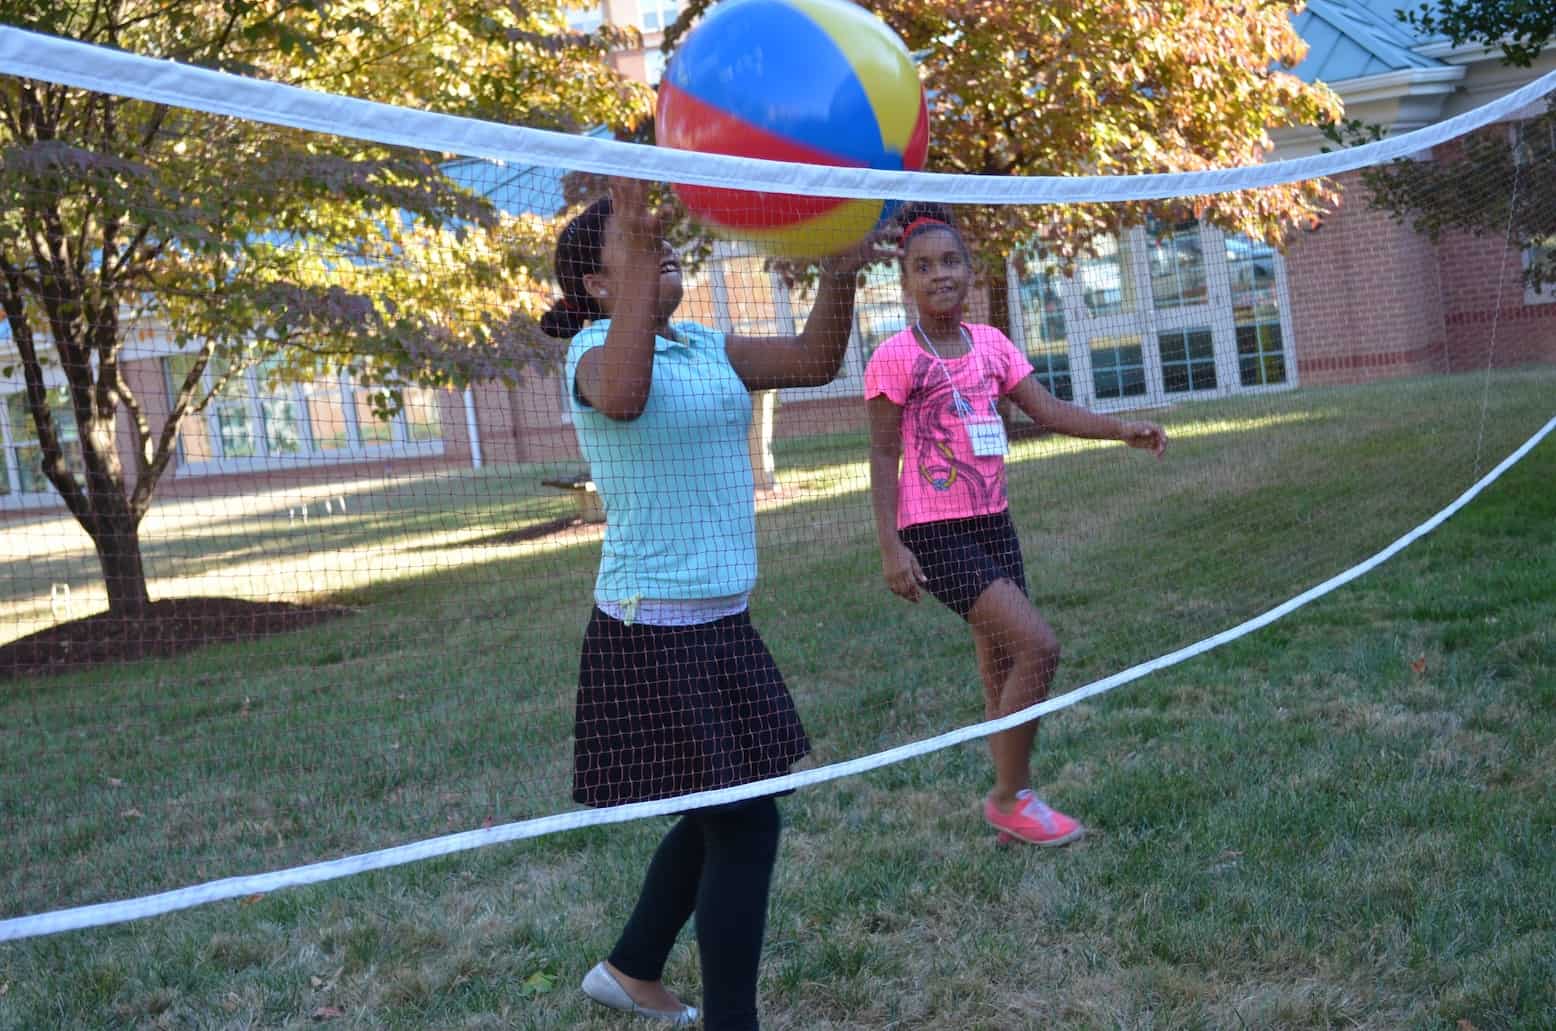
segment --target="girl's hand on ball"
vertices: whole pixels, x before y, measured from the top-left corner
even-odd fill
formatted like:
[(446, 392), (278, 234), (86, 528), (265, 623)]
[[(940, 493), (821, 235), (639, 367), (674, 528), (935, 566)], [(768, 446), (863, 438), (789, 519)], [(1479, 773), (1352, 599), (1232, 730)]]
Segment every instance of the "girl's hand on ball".
[(648, 184), (642, 180), (613, 177), (610, 181), (612, 204), (612, 218), (628, 253), (638, 257), (647, 256), (650, 261), (657, 262), (661, 251), (662, 227), (660, 218), (648, 208), (647, 199)]

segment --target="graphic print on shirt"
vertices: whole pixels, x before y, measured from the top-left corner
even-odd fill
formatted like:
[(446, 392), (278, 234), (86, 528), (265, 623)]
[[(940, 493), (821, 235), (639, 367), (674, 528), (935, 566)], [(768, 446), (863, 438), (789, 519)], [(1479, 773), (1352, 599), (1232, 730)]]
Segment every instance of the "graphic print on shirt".
[[(920, 354), (915, 357), (911, 374), (912, 390), (904, 415), (907, 421), (905, 432), (912, 437), (919, 457), (918, 473), (935, 491), (946, 492), (956, 489), (965, 491), (979, 511), (997, 510), (1006, 502), (1004, 476), (987, 474), (976, 465), (957, 458), (953, 442), (967, 433), (956, 410), (951, 385), (940, 362), (927, 355)], [(968, 399), (976, 408), (987, 407), (995, 411), (993, 400)]]

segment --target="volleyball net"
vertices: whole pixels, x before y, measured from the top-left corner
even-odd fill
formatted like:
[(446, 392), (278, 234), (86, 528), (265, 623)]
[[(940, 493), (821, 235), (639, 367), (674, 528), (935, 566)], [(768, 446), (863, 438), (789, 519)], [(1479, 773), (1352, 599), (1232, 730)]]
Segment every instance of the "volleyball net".
[[(1442, 519), (1551, 428), (1556, 366), (1556, 136), (1551, 77), (1427, 129), (1250, 168), (1172, 175), (1024, 179), (883, 172), (739, 160), (506, 126), (359, 101), (0, 29), (0, 89), (57, 98), (61, 133), (28, 135), (12, 125), (3, 157), (0, 573), (0, 940), (112, 922), (507, 841), (806, 785), (964, 743), (1099, 694), (1253, 630), (1364, 571)], [(583, 451), (561, 343), (537, 328), (558, 297), (552, 255), (560, 228), (603, 193), (610, 175), (648, 180), (682, 270), (681, 319), (741, 337), (788, 337), (805, 329), (820, 291), (816, 261), (771, 258), (737, 232), (708, 236), (667, 183), (767, 194), (764, 212), (821, 196), (947, 204), (972, 252), (968, 321), (998, 327), (1057, 399), (1166, 427), (1172, 445), (1160, 463), (1115, 443), (1064, 438), (1004, 405), (1008, 506), (1025, 553), (1029, 592), (1066, 649), (1048, 703), (987, 723), (967, 624), (939, 604), (905, 605), (884, 586), (871, 496), (865, 386), (871, 356), (917, 318), (899, 261), (881, 260), (859, 272), (846, 352), (829, 383), (755, 392), (738, 410), (740, 475), (708, 471), (675, 433), (632, 454), (635, 475), (674, 485), (693, 534), (736, 558), (739, 526), (703, 523), (712, 497), (752, 490), (760, 575), (749, 606), (809, 729), (813, 755), (798, 773), (734, 788), (594, 810), (571, 803), (579, 654), (610, 516)], [(928, 421), (914, 476), (943, 491), (977, 478), (956, 449), (954, 421)]]

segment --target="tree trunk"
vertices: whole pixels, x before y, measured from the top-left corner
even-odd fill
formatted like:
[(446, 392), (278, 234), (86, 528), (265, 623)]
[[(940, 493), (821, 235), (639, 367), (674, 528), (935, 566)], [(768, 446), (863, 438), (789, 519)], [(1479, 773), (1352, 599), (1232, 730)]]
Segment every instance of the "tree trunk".
[(990, 323), (1009, 337), (1012, 331), (1010, 312), (1010, 297), (1005, 269), (1001, 266), (997, 273), (988, 276), (986, 280)]
[(753, 413), (748, 435), (748, 445), (755, 489), (759, 492), (772, 490), (776, 486), (775, 463), (772, 449), (777, 406), (777, 392), (773, 390), (755, 392), (752, 396)]
[[(82, 521), (98, 554), (111, 614), (128, 618), (139, 617), (150, 604), (138, 533), (139, 516), (131, 506), (118, 449), (115, 412), (111, 409), (104, 412), (93, 409), (80, 429), (80, 443), (86, 468), (85, 491), (90, 518)], [(69, 476), (61, 464), (61, 479)]]
[(136, 521), (126, 511), (101, 519), (92, 537), (103, 575), (111, 614), (128, 618), (138, 618), (150, 605)]
[[(1010, 296), (1007, 277), (1002, 266), (998, 274), (989, 276), (986, 281), (989, 307), (989, 322), (1008, 337), (1012, 336), (1012, 322), (1010, 314)], [(1022, 439), (1036, 435), (1040, 428), (1034, 423), (1007, 398), (1002, 397), (997, 404), (997, 409), (1006, 426), (1007, 435), (1014, 439)]]

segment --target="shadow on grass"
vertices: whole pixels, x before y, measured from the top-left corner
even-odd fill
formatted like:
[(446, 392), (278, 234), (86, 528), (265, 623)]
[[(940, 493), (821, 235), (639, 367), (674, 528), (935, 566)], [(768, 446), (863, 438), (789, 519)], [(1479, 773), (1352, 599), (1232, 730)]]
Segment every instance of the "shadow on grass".
[(215, 644), (235, 644), (312, 627), (352, 613), (352, 609), (337, 605), (301, 605), (285, 602), (259, 602), (222, 597), (164, 599), (152, 602), (143, 614), (127, 617), (104, 612), (62, 623), (0, 646), (0, 682), (17, 678), (65, 674), (100, 665), (169, 658)]

